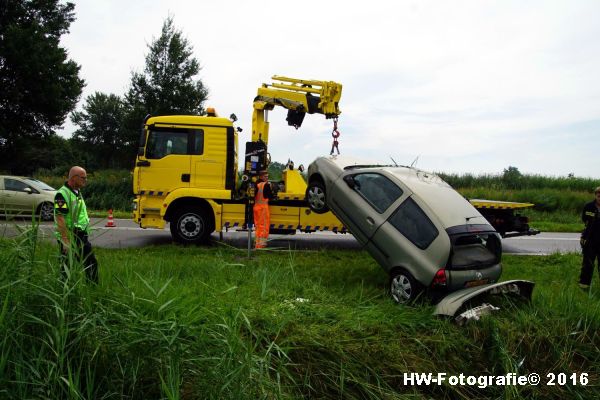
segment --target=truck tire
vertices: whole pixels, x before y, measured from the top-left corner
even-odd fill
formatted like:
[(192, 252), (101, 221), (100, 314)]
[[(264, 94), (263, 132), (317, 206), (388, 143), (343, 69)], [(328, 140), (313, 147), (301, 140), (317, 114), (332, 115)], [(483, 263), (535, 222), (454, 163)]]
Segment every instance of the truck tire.
[(310, 209), (317, 214), (321, 214), (326, 213), (329, 209), (326, 203), (326, 195), (325, 188), (324, 184), (319, 181), (311, 181), (308, 186), (305, 195)]
[(183, 244), (200, 244), (208, 242), (211, 234), (214, 230), (214, 222), (212, 217), (205, 209), (199, 208), (186, 208), (176, 213), (170, 224), (170, 230), (174, 241)]

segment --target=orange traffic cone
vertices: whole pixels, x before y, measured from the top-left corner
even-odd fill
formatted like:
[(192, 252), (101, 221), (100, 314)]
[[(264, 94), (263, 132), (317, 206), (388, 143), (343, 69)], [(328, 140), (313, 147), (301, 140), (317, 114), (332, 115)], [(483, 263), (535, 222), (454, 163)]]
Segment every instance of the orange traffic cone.
[(116, 224), (114, 223), (113, 216), (113, 211), (114, 210), (110, 209), (108, 211), (108, 220), (105, 226), (106, 227), (116, 227)]

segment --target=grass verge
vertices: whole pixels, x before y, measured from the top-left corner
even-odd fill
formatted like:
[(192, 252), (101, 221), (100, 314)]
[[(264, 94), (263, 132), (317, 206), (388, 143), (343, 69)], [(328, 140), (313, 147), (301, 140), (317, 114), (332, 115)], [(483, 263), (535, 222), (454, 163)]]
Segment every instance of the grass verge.
[[(580, 260), (576, 254), (541, 257), (504, 256), (504, 279), (522, 278), (537, 281), (532, 304), (513, 308), (510, 303), (499, 313), (463, 328), (432, 315), (433, 306), (397, 307), (385, 294), (386, 276), (364, 251), (262, 251), (249, 260), (244, 251), (216, 245), (208, 248), (168, 246), (118, 250), (97, 249), (101, 275), (99, 287), (86, 283), (79, 267), (72, 265), (66, 278), (61, 280), (54, 247), (37, 241), (37, 228), (31, 227), (17, 239), (0, 241), (0, 320), (0, 397), (14, 398), (195, 399), (317, 398), (418, 399), (441, 398), (598, 398), (600, 364), (600, 284), (586, 295), (575, 286)], [(588, 385), (493, 386), (405, 385), (404, 372), (490, 375), (539, 373), (545, 383), (547, 374), (588, 374)]]

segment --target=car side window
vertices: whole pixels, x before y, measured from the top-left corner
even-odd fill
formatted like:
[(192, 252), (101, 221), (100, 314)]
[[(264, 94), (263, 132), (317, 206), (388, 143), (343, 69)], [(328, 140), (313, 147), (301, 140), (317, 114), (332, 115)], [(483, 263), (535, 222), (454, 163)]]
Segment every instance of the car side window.
[(21, 181), (13, 179), (7, 178), (5, 178), (4, 181), (5, 190), (15, 191), (20, 192), (25, 192), (25, 189), (29, 187), (30, 186)]
[(395, 184), (389, 179), (381, 174), (373, 173), (362, 173), (353, 176), (354, 190), (362, 196), (380, 213), (385, 212), (403, 193), (402, 189)]
[(406, 201), (403, 202), (389, 219), (389, 222), (408, 239), (420, 249), (425, 249), (430, 245), (439, 234), (438, 230), (422, 209), (416, 203), (410, 196)]

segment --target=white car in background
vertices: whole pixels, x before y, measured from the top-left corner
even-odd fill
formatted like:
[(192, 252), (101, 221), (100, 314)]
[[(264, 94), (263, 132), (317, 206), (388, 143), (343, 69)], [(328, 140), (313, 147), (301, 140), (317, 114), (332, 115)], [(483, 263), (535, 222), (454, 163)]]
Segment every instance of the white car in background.
[(38, 216), (44, 221), (49, 221), (53, 220), (54, 197), (57, 191), (56, 189), (43, 182), (33, 178), (17, 176), (0, 176), (0, 214), (5, 215), (34, 215)]

